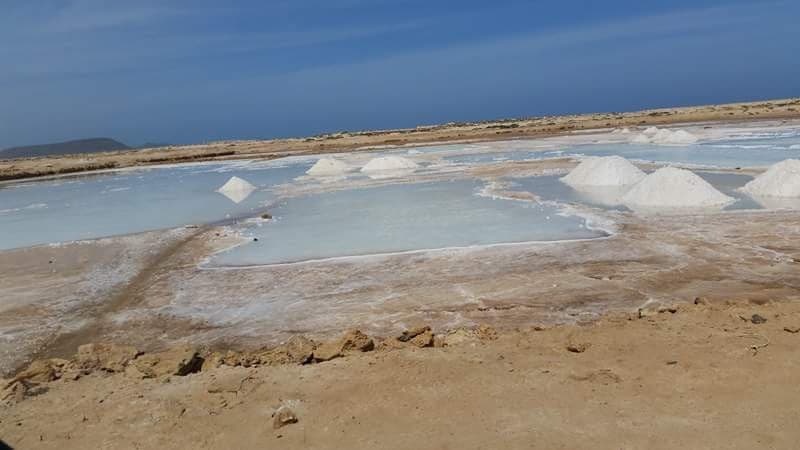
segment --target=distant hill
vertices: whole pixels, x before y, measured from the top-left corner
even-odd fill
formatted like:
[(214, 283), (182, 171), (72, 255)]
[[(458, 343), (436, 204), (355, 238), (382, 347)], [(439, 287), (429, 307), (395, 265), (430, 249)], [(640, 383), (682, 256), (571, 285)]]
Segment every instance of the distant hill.
[(120, 150), (126, 150), (132, 148), (124, 144), (113, 139), (107, 138), (93, 138), (49, 144), (37, 145), (8, 148), (0, 151), (0, 159), (7, 159), (70, 154), (91, 153)]

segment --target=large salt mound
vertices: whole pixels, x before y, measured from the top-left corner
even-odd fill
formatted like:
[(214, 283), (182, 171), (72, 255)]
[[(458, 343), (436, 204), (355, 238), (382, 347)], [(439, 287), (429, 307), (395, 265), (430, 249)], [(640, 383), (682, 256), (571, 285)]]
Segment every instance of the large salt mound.
[(745, 185), (742, 190), (752, 195), (768, 197), (800, 197), (800, 160), (788, 159), (772, 165), (768, 170)]
[(305, 173), (314, 176), (328, 176), (341, 175), (345, 173), (349, 170), (347, 165), (341, 161), (329, 158), (321, 158)]
[(657, 208), (698, 208), (724, 206), (736, 200), (720, 192), (707, 182), (697, 175), (687, 170), (670, 167), (664, 167), (647, 176), (622, 197), (623, 203), (633, 209), (644, 208), (650, 209)]
[(655, 127), (649, 127), (641, 133), (633, 137), (630, 141), (631, 143), (644, 144), (673, 145), (686, 145), (695, 143), (699, 140), (696, 136), (684, 130), (673, 131), (668, 129), (659, 129)]
[(225, 196), (235, 203), (239, 203), (248, 197), (257, 188), (245, 180), (235, 176), (233, 176), (221, 187), (217, 191)]
[(561, 178), (561, 181), (572, 186), (622, 186), (635, 184), (642, 180), (646, 175), (634, 165), (624, 158), (617, 156), (602, 157), (586, 158), (574, 169), (567, 175)]
[(414, 161), (398, 156), (386, 156), (372, 159), (361, 169), (361, 172), (374, 172), (395, 171), (399, 171), (412, 169), (416, 169), (418, 166)]

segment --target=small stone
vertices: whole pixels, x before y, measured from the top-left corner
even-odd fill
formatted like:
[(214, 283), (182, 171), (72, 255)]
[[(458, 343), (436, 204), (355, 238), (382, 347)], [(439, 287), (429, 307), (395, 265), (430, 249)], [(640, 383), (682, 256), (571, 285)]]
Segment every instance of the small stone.
[(290, 424), (298, 423), (298, 418), (292, 409), (285, 405), (278, 408), (273, 414), (273, 429), (278, 429)]
[(589, 349), (591, 343), (580, 342), (578, 343), (571, 343), (567, 344), (566, 349), (571, 352), (574, 353), (582, 353)]
[(265, 220), (269, 220), (273, 218), (271, 214), (267, 213), (262, 213), (260, 217)]
[(413, 345), (420, 348), (430, 347), (434, 345), (434, 337), (433, 333), (429, 330), (417, 335), (408, 342)]
[(201, 369), (203, 361), (196, 350), (190, 347), (178, 347), (167, 351), (143, 355), (134, 361), (136, 368), (148, 378), (174, 375), (179, 376), (184, 376), (192, 373), (197, 372)]
[(352, 352), (365, 352), (373, 350), (375, 347), (373, 340), (359, 330), (350, 330), (338, 340), (324, 343), (315, 349), (313, 353), (313, 359), (316, 361), (328, 361)]
[(418, 326), (405, 330), (397, 339), (402, 342), (407, 342), (417, 336), (430, 331), (432, 329), (428, 326)]
[(784, 329), (787, 332), (795, 334), (799, 332), (800, 332), (800, 326), (785, 326)]
[(767, 322), (767, 319), (762, 316), (758, 314), (753, 314), (750, 319), (751, 323), (756, 324), (762, 324)]
[(709, 303), (708, 299), (704, 297), (696, 297), (694, 300), (694, 304), (697, 305), (708, 305)]
[(291, 337), (286, 344), (286, 352), (290, 361), (299, 364), (305, 364), (309, 362), (313, 359), (314, 350), (316, 349), (316, 342), (301, 335), (297, 335)]

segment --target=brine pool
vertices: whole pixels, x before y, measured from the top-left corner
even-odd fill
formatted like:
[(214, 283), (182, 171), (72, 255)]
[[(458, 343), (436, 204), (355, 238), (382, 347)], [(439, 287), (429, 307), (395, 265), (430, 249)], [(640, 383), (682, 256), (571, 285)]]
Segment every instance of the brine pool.
[[(286, 263), (314, 259), (441, 248), (521, 242), (596, 238), (608, 234), (580, 216), (564, 212), (564, 204), (575, 203), (609, 209), (626, 209), (618, 203), (620, 192), (595, 189), (584, 193), (562, 185), (554, 175), (510, 180), (511, 189), (536, 193), (543, 203), (479, 196), (486, 183), (478, 180), (449, 180), (454, 168), (506, 161), (553, 158), (574, 155), (619, 155), (630, 159), (704, 167), (763, 167), (788, 158), (800, 158), (800, 130), (791, 129), (778, 132), (751, 133), (684, 146), (592, 143), (545, 150), (541, 140), (431, 146), (427, 148), (386, 150), (385, 154), (403, 154), (421, 164), (416, 174), (429, 176), (426, 182), (372, 186), (366, 176), (358, 173), (358, 165), (380, 154), (342, 154), (334, 157), (348, 159), (354, 170), (339, 185), (358, 180), (362, 187), (281, 199), (275, 186), (306, 182), (305, 171), (315, 162), (315, 158), (298, 158), (264, 162), (250, 161), (192, 164), (117, 171), (26, 182), (0, 183), (0, 250), (134, 233), (197, 224), (217, 223), (230, 219), (252, 217), (269, 207), (276, 220), (258, 224), (240, 224), (246, 235), (259, 239), (213, 257), (211, 265), (240, 265)], [(697, 172), (725, 193), (739, 200), (725, 209), (772, 208), (800, 208), (800, 200), (751, 199), (735, 190), (751, 179), (745, 175)], [(255, 190), (244, 196), (226, 196), (215, 191), (233, 175), (253, 183)]]

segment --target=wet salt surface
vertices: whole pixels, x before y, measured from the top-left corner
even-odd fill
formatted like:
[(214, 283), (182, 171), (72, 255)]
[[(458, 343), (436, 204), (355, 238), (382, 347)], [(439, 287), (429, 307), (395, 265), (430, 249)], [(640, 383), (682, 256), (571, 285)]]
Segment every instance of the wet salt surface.
[(560, 214), (560, 207), (532, 202), (498, 199), (477, 195), (483, 184), (478, 181), (461, 181), (393, 185), (325, 193), (288, 199), (272, 210), (274, 221), (250, 228), (244, 233), (258, 240), (221, 253), (211, 259), (211, 266), (241, 266), (286, 263), (337, 257), (392, 253), (418, 250), (535, 241), (548, 241), (596, 238), (606, 236), (607, 232), (588, 228), (585, 218)]
[[(244, 165), (240, 163), (178, 166), (125, 171), (60, 178), (43, 181), (0, 184), (0, 250), (49, 243), (88, 239), (196, 224), (209, 223), (252, 213), (276, 198), (269, 187), (289, 181), (303, 173), (311, 164), (304, 162), (295, 164), (266, 164)], [(258, 188), (239, 204), (215, 191), (233, 175), (245, 178)]]
[[(772, 132), (767, 131), (733, 134), (725, 139), (711, 139), (688, 145), (672, 145), (638, 144), (625, 142), (605, 143), (588, 143), (577, 145), (566, 145), (558, 149), (542, 151), (537, 149), (542, 141), (510, 141), (497, 146), (502, 150), (484, 151), (489, 145), (470, 144), (462, 147), (470, 153), (458, 155), (447, 155), (442, 158), (452, 163), (467, 164), (482, 164), (509, 161), (532, 160), (565, 157), (598, 156), (621, 156), (631, 160), (664, 164), (676, 164), (690, 167), (725, 168), (748, 167), (765, 167), (786, 159), (800, 157), (800, 129), (795, 128)], [(443, 146), (431, 147), (452, 152), (452, 148), (448, 149)], [(427, 153), (427, 149), (418, 149), (422, 153)]]

